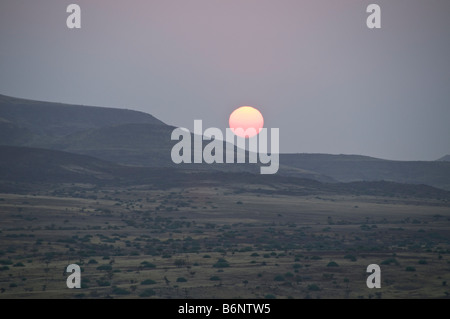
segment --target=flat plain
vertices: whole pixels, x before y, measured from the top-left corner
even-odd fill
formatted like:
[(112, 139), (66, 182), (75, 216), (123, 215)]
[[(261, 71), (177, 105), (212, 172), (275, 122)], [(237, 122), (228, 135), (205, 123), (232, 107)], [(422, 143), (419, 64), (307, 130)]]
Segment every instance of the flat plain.
[[(304, 194), (274, 191), (275, 186), (250, 184), (245, 187), (235, 187), (232, 182), (224, 185), (196, 183), (196, 186), (170, 187), (162, 190), (150, 185), (112, 187), (87, 184), (60, 184), (19, 193), (0, 193), (0, 298), (301, 298), (448, 298), (450, 293), (450, 205), (447, 200), (417, 198), (409, 196), (387, 196), (323, 194)], [(66, 267), (74, 263), (81, 266), (82, 289), (68, 289)], [(377, 263), (381, 268), (381, 289), (368, 289), (366, 267)]]

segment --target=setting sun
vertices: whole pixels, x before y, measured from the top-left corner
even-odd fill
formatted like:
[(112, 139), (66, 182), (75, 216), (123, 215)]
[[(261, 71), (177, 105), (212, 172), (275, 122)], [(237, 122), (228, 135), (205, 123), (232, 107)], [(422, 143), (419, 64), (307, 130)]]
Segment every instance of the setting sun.
[(232, 112), (229, 119), (229, 126), (233, 133), (241, 137), (245, 137), (249, 138), (255, 136), (260, 132), (263, 127), (264, 123), (264, 119), (262, 115), (256, 108), (249, 106), (242, 106)]

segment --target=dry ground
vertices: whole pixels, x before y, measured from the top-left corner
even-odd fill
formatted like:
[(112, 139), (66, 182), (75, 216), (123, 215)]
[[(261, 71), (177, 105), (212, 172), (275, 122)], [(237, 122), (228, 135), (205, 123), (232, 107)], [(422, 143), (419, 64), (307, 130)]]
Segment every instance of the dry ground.
[[(27, 194), (0, 194), (0, 298), (281, 298), (448, 298), (450, 293), (450, 207), (438, 201), (409, 198), (391, 198), (364, 196), (292, 196), (240, 191), (225, 187), (174, 188), (166, 191), (153, 190), (145, 186), (119, 189), (99, 188), (89, 185), (62, 185), (54, 189)], [(82, 269), (82, 289), (67, 289), (65, 267), (72, 263), (78, 263)], [(366, 285), (366, 267), (373, 263), (381, 265), (382, 289), (368, 289)]]

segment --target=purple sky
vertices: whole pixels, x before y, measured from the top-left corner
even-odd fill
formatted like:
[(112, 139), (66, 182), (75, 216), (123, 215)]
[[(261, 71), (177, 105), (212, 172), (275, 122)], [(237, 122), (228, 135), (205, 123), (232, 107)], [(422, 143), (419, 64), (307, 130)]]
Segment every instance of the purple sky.
[[(227, 127), (229, 114), (238, 106), (249, 105), (259, 108), (265, 118), (265, 127), (280, 127), (281, 152), (360, 154), (389, 159), (414, 160), (434, 160), (450, 152), (450, 0), (305, 0), (133, 0), (129, 1), (107, 0), (42, 0), (38, 1), (2, 0), (0, 4), (0, 94), (42, 100), (90, 105), (119, 107), (145, 111), (169, 124), (192, 128), (194, 119), (203, 119), (204, 126)], [(80, 4), (82, 11), (82, 29), (69, 31), (66, 26), (66, 6), (71, 3)], [(382, 11), (382, 30), (369, 30), (366, 26), (366, 6), (371, 3), (380, 4)]]

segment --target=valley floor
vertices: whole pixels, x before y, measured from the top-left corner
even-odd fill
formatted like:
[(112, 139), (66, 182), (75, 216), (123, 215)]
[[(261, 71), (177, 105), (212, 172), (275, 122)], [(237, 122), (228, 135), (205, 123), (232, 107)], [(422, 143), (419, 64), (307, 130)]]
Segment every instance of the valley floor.
[[(370, 196), (304, 195), (271, 195), (269, 191), (256, 187), (246, 190), (223, 187), (202, 186), (156, 190), (148, 186), (114, 188), (70, 184), (24, 194), (0, 193), (0, 298), (448, 298), (450, 294), (450, 206), (434, 200)], [(67, 289), (65, 267), (74, 263), (81, 266), (82, 289)], [(381, 289), (369, 289), (366, 285), (368, 264), (378, 264), (381, 268)]]

